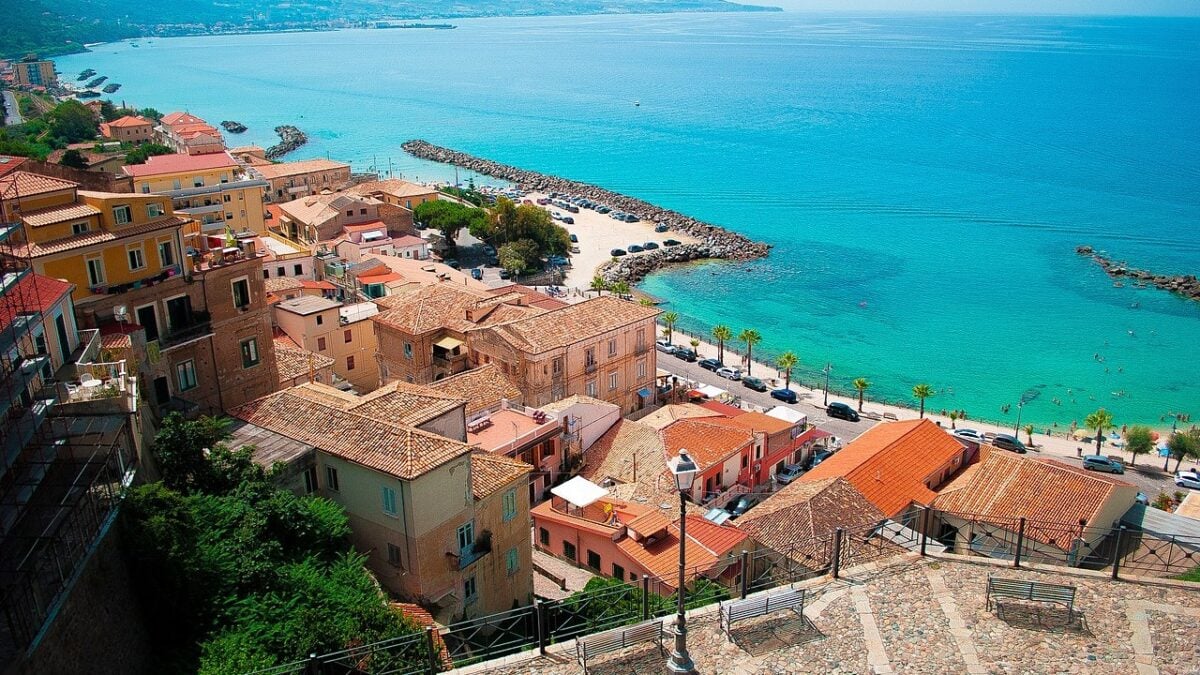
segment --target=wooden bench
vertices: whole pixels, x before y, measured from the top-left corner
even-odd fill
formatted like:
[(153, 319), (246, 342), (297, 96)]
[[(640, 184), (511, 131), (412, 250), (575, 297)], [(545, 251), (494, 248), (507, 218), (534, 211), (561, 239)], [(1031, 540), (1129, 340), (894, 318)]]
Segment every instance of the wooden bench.
[(732, 641), (731, 629), (733, 623), (740, 620), (762, 616), (779, 610), (790, 609), (802, 617), (805, 600), (805, 591), (801, 589), (789, 589), (782, 592), (777, 592), (753, 598), (729, 601), (720, 606), (720, 627), (726, 634), (728, 639)]
[(658, 621), (627, 628), (620, 628), (578, 638), (576, 648), (578, 661), (583, 668), (586, 675), (588, 658), (602, 654), (618, 651), (633, 645), (646, 642), (654, 642), (665, 658), (666, 653), (662, 643), (664, 632), (664, 621)]
[(998, 611), (1000, 598), (1008, 598), (1056, 604), (1066, 608), (1069, 624), (1073, 619), (1074, 615), (1073, 604), (1077, 587), (1071, 586), (1021, 580), (1000, 578), (989, 575), (986, 588), (987, 594), (986, 608), (991, 611), (994, 599)]

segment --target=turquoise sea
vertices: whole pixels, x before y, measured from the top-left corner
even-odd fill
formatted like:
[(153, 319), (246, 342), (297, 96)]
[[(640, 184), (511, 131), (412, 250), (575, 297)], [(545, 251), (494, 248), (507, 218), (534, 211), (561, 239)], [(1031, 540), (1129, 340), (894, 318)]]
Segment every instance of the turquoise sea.
[(1086, 17), (844, 16), (785, 13), (456, 20), (457, 30), (380, 30), (139, 40), (57, 60), (68, 78), (89, 67), (124, 85), (116, 97), (165, 111), (185, 108), (214, 122), (233, 118), (251, 127), (243, 142), (271, 144), (276, 124), (297, 123), (314, 141), (294, 157), (329, 156), (411, 177), (446, 178), (450, 170), (406, 158), (398, 145), (416, 137), (516, 165), (598, 184), (697, 216), (776, 245), (770, 258), (749, 264), (704, 264), (659, 274), (643, 284), (700, 330), (718, 321), (763, 332), (759, 354), (794, 349), (802, 358), (803, 381), (831, 362), (835, 389), (862, 375), (872, 380), (871, 396), (904, 401), (914, 382), (930, 382), (939, 392), (928, 407), (965, 409), (975, 417), (1011, 420), (1025, 395), (1024, 420), (1064, 427), (1101, 405), (1112, 410), (1118, 423), (1159, 422), (1169, 412), (1200, 414), (1200, 306), (1151, 289), (1118, 288), (1092, 263), (1073, 254), (1075, 246), (1087, 243), (1135, 266), (1171, 273), (1200, 273), (1200, 20)]

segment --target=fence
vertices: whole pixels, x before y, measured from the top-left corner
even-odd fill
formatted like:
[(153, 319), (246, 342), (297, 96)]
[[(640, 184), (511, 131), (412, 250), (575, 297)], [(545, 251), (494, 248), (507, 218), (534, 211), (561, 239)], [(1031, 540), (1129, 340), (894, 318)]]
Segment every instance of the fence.
[[(1092, 569), (1112, 568), (1112, 579), (1119, 579), (1120, 570), (1133, 570), (1140, 574), (1178, 575), (1200, 567), (1200, 537), (1162, 535), (1120, 527), (1108, 528), (1022, 519), (999, 519), (927, 509), (912, 510), (896, 518), (859, 528), (839, 528), (827, 536), (800, 541), (783, 550), (763, 549), (730, 554), (713, 565), (685, 569), (693, 599), (685, 599), (689, 609), (826, 575), (838, 578), (844, 569), (909, 553), (925, 554), (931, 543), (960, 554), (1011, 561), (1013, 567), (1033, 563)], [(606, 588), (473, 619), (379, 643), (361, 646), (259, 671), (249, 675), (403, 675), (432, 674), (525, 651), (544, 650), (552, 644), (676, 612), (675, 579), (653, 579), (644, 575), (639, 582), (625, 582)], [(720, 574), (718, 580), (701, 588), (697, 583), (713, 572)]]

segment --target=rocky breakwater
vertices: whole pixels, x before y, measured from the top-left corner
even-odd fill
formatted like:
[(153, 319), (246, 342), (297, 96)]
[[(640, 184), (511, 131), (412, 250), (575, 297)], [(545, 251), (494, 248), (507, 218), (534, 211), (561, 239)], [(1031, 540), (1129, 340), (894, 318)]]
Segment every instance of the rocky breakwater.
[(1096, 251), (1090, 246), (1083, 245), (1076, 248), (1076, 254), (1092, 258), (1109, 276), (1118, 280), (1127, 279), (1140, 286), (1149, 285), (1200, 302), (1200, 280), (1194, 275), (1161, 275), (1145, 270), (1130, 267), (1121, 262), (1117, 262)]
[(410, 140), (402, 145), (404, 150), (415, 157), (453, 165), (485, 175), (509, 181), (528, 191), (564, 193), (585, 198), (634, 215), (644, 221), (665, 224), (671, 231), (683, 233), (700, 240), (699, 244), (683, 245), (628, 257), (608, 266), (603, 275), (611, 281), (638, 281), (654, 270), (664, 265), (706, 258), (716, 258), (741, 261), (765, 257), (769, 252), (770, 246), (669, 209), (665, 209), (639, 199), (587, 184), (514, 167), (435, 145), (422, 140)]
[(276, 126), (274, 130), (280, 137), (281, 142), (268, 148), (265, 152), (265, 157), (270, 160), (278, 159), (287, 154), (297, 149), (307, 143), (307, 137), (299, 128), (289, 125)]

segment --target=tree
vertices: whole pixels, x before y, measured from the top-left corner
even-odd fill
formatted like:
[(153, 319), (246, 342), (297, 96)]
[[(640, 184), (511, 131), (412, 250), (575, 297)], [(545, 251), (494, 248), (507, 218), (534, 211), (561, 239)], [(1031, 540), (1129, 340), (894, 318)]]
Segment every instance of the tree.
[(1033, 436), (1034, 430), (1034, 424), (1026, 424), (1023, 428), (1027, 436), (1029, 447), (1033, 448), (1034, 444)]
[(725, 342), (733, 338), (733, 331), (727, 326), (719, 324), (710, 329), (712, 336), (718, 343), (718, 361), (723, 363), (723, 355)]
[(609, 289), (620, 297), (624, 298), (630, 294), (631, 290), (630, 285), (625, 280), (614, 282)]
[(936, 395), (933, 389), (930, 385), (922, 383), (914, 386), (912, 392), (915, 398), (919, 399), (920, 405), (920, 418), (923, 418), (925, 407), (925, 400), (930, 397)]
[(537, 245), (529, 239), (524, 239), (501, 245), (496, 253), (501, 266), (515, 275), (529, 270), (536, 269), (539, 261)]
[(951, 410), (947, 415), (951, 422), (952, 429), (956, 429), (956, 421), (962, 416), (958, 410)]
[(1194, 428), (1187, 431), (1178, 431), (1172, 434), (1168, 441), (1168, 449), (1170, 456), (1176, 459), (1175, 471), (1178, 472), (1184, 458), (1200, 459), (1200, 430)]
[(858, 411), (861, 412), (862, 410), (865, 392), (871, 385), (870, 381), (862, 377), (852, 380), (852, 386), (858, 391)]
[(63, 155), (58, 164), (73, 168), (86, 170), (88, 167), (88, 163), (86, 159), (80, 151), (75, 149), (68, 149)]
[(1132, 455), (1130, 466), (1136, 466), (1136, 459), (1139, 454), (1146, 454), (1151, 452), (1154, 447), (1154, 441), (1151, 429), (1143, 425), (1134, 425), (1127, 430), (1125, 436), (1126, 448)]
[(1095, 433), (1096, 454), (1100, 455), (1105, 430), (1114, 427), (1112, 414), (1102, 408), (1086, 416), (1084, 424), (1085, 428), (1094, 429)]
[(465, 228), (469, 229), (473, 223), (478, 223), (486, 218), (485, 212), (481, 209), (465, 206), (456, 202), (440, 199), (419, 204), (414, 210), (414, 218), (441, 233), (451, 247), (455, 247), (455, 240), (461, 230)]
[(671, 342), (673, 338), (673, 331), (674, 327), (678, 321), (679, 317), (678, 313), (673, 311), (668, 311), (661, 315), (660, 319), (665, 327), (667, 341)]
[(793, 352), (789, 350), (781, 354), (777, 359), (777, 367), (785, 373), (785, 389), (790, 388), (790, 379), (793, 369), (799, 365), (800, 361), (799, 357)]
[(609, 289), (609, 284), (601, 275), (595, 275), (592, 280), (588, 290), (596, 291), (598, 296), (603, 295), (604, 291)]
[(71, 99), (60, 104), (47, 114), (51, 134), (66, 144), (95, 139), (98, 132), (97, 121), (92, 111), (77, 100)]
[(689, 342), (691, 347), (694, 352), (698, 353), (698, 349), (701, 343), (699, 339), (693, 337)]
[(117, 119), (123, 115), (114, 105), (110, 100), (105, 100), (100, 102), (100, 114), (102, 119), (107, 122), (110, 122)]
[(761, 342), (762, 338), (761, 334), (755, 329), (748, 328), (743, 330), (738, 334), (738, 339), (743, 342), (746, 346), (747, 351), (746, 355), (747, 369), (747, 375), (752, 374), (752, 352), (753, 346)]
[(162, 155), (173, 154), (174, 150), (167, 146), (155, 143), (146, 143), (135, 148), (126, 154), (125, 160), (127, 165), (132, 165), (145, 163), (149, 157), (153, 156)]

